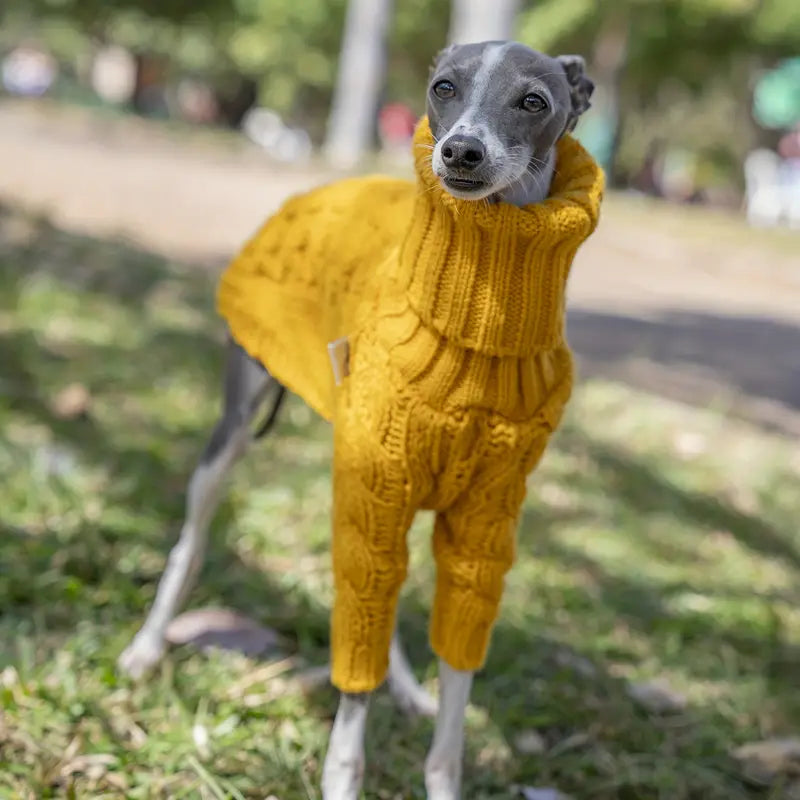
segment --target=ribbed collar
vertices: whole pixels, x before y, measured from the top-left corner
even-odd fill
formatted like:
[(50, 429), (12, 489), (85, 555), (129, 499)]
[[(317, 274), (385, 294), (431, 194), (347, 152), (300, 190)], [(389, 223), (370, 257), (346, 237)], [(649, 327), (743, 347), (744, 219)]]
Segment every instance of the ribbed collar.
[(413, 144), (418, 189), (412, 219), (399, 253), (399, 277), (406, 287), (406, 298), (422, 323), (437, 330), (447, 340), (488, 355), (523, 357), (544, 347), (554, 347), (563, 340), (563, 313), (565, 284), (575, 251), (596, 227), (605, 181), (601, 168), (575, 139), (566, 135), (558, 142), (556, 170), (547, 201), (521, 208), (502, 202), (491, 203), (456, 199), (442, 188), (431, 167), (431, 148), (435, 143), (427, 120), (424, 116), (416, 128)]

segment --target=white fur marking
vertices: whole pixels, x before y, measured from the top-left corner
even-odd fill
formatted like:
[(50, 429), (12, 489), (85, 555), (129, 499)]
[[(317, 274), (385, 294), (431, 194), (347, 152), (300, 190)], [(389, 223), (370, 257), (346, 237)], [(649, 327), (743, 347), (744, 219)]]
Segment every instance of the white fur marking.
[(475, 135), (482, 139), (489, 153), (497, 153), (501, 148), (501, 144), (491, 132), (482, 126), (475, 126), (475, 115), (482, 100), (490, 89), (492, 75), (496, 66), (500, 62), (511, 43), (486, 47), (482, 54), (481, 64), (470, 85), (469, 96), (465, 110), (450, 129), (435, 145), (432, 164), (434, 170), (437, 174), (444, 168), (441, 152), (443, 142), (450, 136), (457, 133), (468, 135)]
[(433, 742), (425, 764), (425, 782), (428, 800), (459, 800), (460, 796), (463, 750), (465, 712), (469, 702), (473, 673), (455, 670), (440, 659), (439, 665), (440, 687), (440, 705), (436, 723)]
[(481, 102), (489, 90), (493, 71), (504, 55), (510, 44), (503, 44), (485, 48), (483, 52), (481, 64), (472, 83), (469, 100), (466, 110), (452, 128), (450, 133), (459, 132), (468, 132), (473, 124), (475, 113)]

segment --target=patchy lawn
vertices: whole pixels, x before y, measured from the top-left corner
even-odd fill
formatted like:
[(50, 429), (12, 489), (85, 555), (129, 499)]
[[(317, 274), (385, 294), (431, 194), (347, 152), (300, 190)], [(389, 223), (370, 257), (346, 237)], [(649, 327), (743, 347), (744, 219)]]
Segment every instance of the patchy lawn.
[[(281, 632), (293, 661), (278, 660), (271, 678), (252, 680), (257, 663), (240, 655), (175, 650), (152, 680), (137, 687), (116, 676), (113, 662), (144, 616), (182, 517), (183, 486), (217, 412), (222, 327), (212, 312), (213, 276), (187, 265), (172, 264), (119, 243), (74, 237), (9, 210), (0, 211), (0, 777), (1, 798), (317, 798), (321, 763), (336, 701), (332, 689), (301, 693), (281, 670), (325, 663), (330, 579), (327, 556), (330, 438), (328, 429), (297, 400), (289, 402), (275, 436), (259, 444), (236, 472), (231, 493), (218, 513), (206, 569), (190, 603), (231, 606)], [(768, 789), (745, 781), (729, 751), (739, 743), (800, 730), (800, 494), (798, 445), (725, 417), (723, 409), (694, 409), (609, 382), (582, 382), (564, 425), (531, 483), (520, 530), (520, 560), (512, 572), (488, 667), (477, 679), (469, 716), (465, 794), (471, 800), (513, 797), (512, 785), (555, 786), (581, 800), (728, 800), (790, 797), (780, 779)], [(381, 691), (369, 720), (367, 798), (423, 798), (421, 768), (432, 722), (404, 719)], [(412, 533), (414, 561), (401, 614), (404, 633), (420, 676), (434, 684), (435, 672), (425, 639), (433, 570), (428, 552), (429, 517), (421, 516)], [(646, 712), (628, 696), (631, 682), (662, 678), (689, 701), (685, 709), (664, 715)], [(522, 755), (514, 746), (521, 732), (538, 731), (544, 753)]]

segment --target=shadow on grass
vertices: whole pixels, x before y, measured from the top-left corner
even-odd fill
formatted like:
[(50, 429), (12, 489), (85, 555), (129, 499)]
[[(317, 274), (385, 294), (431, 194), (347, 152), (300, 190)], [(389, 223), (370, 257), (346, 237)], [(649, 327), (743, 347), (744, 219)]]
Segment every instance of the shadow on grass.
[(647, 319), (578, 309), (568, 313), (568, 333), (570, 343), (579, 357), (582, 375), (620, 381), (649, 392), (700, 407), (717, 404), (729, 407), (734, 414), (780, 433), (800, 435), (800, 326), (763, 317), (729, 316), (676, 310)]
[[(220, 399), (224, 330), (213, 310), (214, 276), (186, 264), (169, 264), (159, 257), (124, 244), (63, 233), (43, 221), (17, 215), (13, 224), (25, 226), (24, 242), (12, 247), (2, 238), (12, 213), (0, 207), (0, 298), (13, 325), (0, 333), (4, 426), (8, 432), (32, 427), (48, 433), (36, 446), (46, 452), (61, 448), (76, 457), (69, 467), (103, 470), (103, 506), (150, 516), (148, 544), (165, 552), (173, 543), (183, 516), (184, 486), (211, 430)], [(15, 525), (16, 568), (9, 572), (12, 604), (41, 604), (41, 599), (27, 580), (56, 562), (67, 575), (74, 566), (82, 580), (104, 579), (130, 540), (129, 519), (125, 516), (120, 526), (84, 519), (73, 537), (48, 528), (49, 522), (37, 522), (31, 537)], [(248, 609), (256, 603), (287, 617), (280, 589), (271, 590), (269, 577), (249, 569), (212, 535), (208, 560), (215, 565), (216, 589), (223, 589), (222, 601)], [(45, 299), (62, 292), (79, 301), (75, 341), (49, 336), (47, 308), (26, 316), (22, 296), (42, 276), (57, 287)], [(93, 405), (73, 418), (54, 409), (54, 394), (74, 381), (86, 386)], [(97, 343), (80, 333), (81, 323), (91, 321), (94, 299), (104, 302), (105, 329)], [(106, 305), (125, 312), (118, 320), (121, 335), (125, 325), (140, 323), (145, 328), (134, 343), (114, 344), (113, 333), (117, 320), (107, 313)], [(186, 383), (197, 402), (164, 398), (163, 405), (174, 406), (166, 416), (158, 407), (160, 381), (166, 393)], [(230, 500), (221, 502), (213, 528), (218, 531), (233, 526), (235, 516)], [(185, 308), (202, 316), (200, 324), (176, 324), (162, 309), (182, 313)], [(153, 570), (129, 575), (136, 585), (152, 581), (160, 574), (160, 565)], [(65, 615), (51, 595), (44, 619)], [(143, 609), (141, 598), (119, 615), (139, 618)], [(319, 632), (327, 629), (322, 610), (317, 609)], [(309, 616), (314, 603), (297, 610), (297, 616)], [(194, 405), (204, 405), (200, 422)], [(181, 418), (181, 406), (185, 406), (189, 423)], [(159, 325), (152, 320), (165, 316), (169, 319)], [(318, 471), (310, 469), (306, 477), (314, 478)], [(139, 403), (153, 410), (148, 416)]]
[[(100, 674), (109, 694), (117, 685), (112, 662), (143, 618), (182, 520), (185, 484), (211, 430), (219, 406), (224, 329), (213, 311), (214, 275), (187, 265), (170, 264), (122, 243), (69, 235), (44, 223), (0, 210), (0, 362), (0, 422), (4, 435), (0, 458), (11, 479), (2, 489), (3, 523), (0, 529), (0, 606), (1, 610), (0, 667), (13, 663), (22, 675), (68, 656), (80, 659), (80, 675)], [(254, 567), (226, 545), (226, 532), (237, 528), (237, 504), (226, 496), (216, 513), (202, 577), (189, 602), (238, 608), (282, 632), (312, 664), (327, 657), (328, 610), (318, 598), (297, 589), (286, 591), (284, 576)], [(28, 739), (0, 742), (0, 769), (30, 770), (23, 783), (39, 797), (59, 793), (46, 765), (57, 765), (64, 744), (57, 736), (36, 746), (24, 726)], [(53, 398), (73, 382), (86, 388), (91, 403), (74, 416), (59, 410)], [(73, 717), (66, 697), (48, 690), (50, 714), (62, 715), (76, 736), (89, 723)], [(327, 466), (308, 459), (295, 466), (295, 479), (310, 482), (327, 473)], [(284, 465), (270, 464), (270, 442), (257, 445), (265, 462), (258, 475), (278, 483)], [(176, 674), (176, 688), (191, 707), (203, 702), (203, 690)], [(309, 715), (325, 719), (336, 708), (330, 691), (309, 706)], [(304, 792), (304, 780), (294, 774), (275, 787), (283, 794)], [(299, 435), (290, 419), (278, 427), (279, 439)], [(142, 762), (141, 769), (159, 773), (155, 764)], [(255, 780), (268, 787), (275, 775)], [(83, 698), (82, 707), (102, 697)], [(182, 663), (188, 654), (178, 651), (175, 657)], [(118, 741), (122, 753), (130, 746)]]
[[(737, 510), (714, 496), (699, 492), (684, 490), (671, 483), (647, 464), (624, 449), (591, 440), (575, 428), (565, 429), (562, 439), (562, 447), (586, 454), (598, 470), (607, 491), (612, 492), (628, 508), (635, 512), (648, 513), (663, 512), (674, 516), (688, 525), (710, 532), (721, 530), (729, 532), (748, 548), (764, 556), (779, 558), (795, 569), (800, 569), (800, 549), (797, 542), (786, 533), (781, 532), (760, 517)], [(582, 476), (575, 477), (579, 483)]]
[[(73, 459), (67, 467), (45, 466), (45, 489), (64, 488), (66, 499), (38, 497), (39, 484), (28, 490), (23, 467), (12, 464), (18, 479), (7, 491), (11, 520), (0, 531), (0, 602), (10, 633), (33, 642), (36, 663), (56, 658), (61, 641), (80, 625), (88, 624), (107, 642), (80, 652), (84, 667), (108, 670), (125, 639), (142, 619), (183, 516), (183, 488), (217, 411), (223, 332), (213, 313), (213, 275), (186, 265), (173, 265), (123, 244), (70, 236), (38, 222), (14, 245), (0, 228), (0, 311), (8, 322), (0, 331), (2, 359), (2, 422), (9, 432), (12, 456), (65, 449)], [(736, 729), (709, 707), (694, 707), (676, 723), (648, 718), (626, 698), (624, 683), (604, 670), (602, 649), (589, 639), (584, 652), (553, 635), (552, 620), (537, 627), (526, 612), (521, 620), (500, 620), (488, 664), (476, 681), (474, 700), (480, 717), (471, 723), (466, 770), (468, 796), (481, 799), (509, 797), (511, 783), (551, 784), (595, 800), (625, 799), (720, 800), (754, 797), (733, 774), (725, 753)], [(574, 591), (577, 610), (590, 618), (595, 603), (605, 614), (598, 627), (613, 627), (615, 619), (643, 633), (680, 640), (677, 649), (723, 645), (749, 666), (765, 669), (777, 692), (787, 693), (798, 654), (782, 644), (779, 628), (758, 636), (742, 626), (716, 626), (706, 618), (675, 615), (664, 602), (683, 585), (652, 585), (628, 570), (613, 574), (587, 555), (565, 547), (556, 534), (570, 519), (551, 509), (528, 509), (520, 527), (522, 548), (591, 577), (594, 595)], [(328, 613), (320, 597), (296, 584), (287, 592), (285, 575), (256, 568), (225, 543), (223, 531), (236, 530), (239, 505), (231, 497), (222, 502), (214, 522), (206, 568), (190, 602), (232, 606), (280, 629), (311, 664), (326, 658)], [(632, 513), (662, 509), (698, 531), (725, 528), (750, 550), (800, 568), (798, 548), (763, 520), (738, 512), (711, 496), (679, 490), (627, 452), (593, 442), (569, 429), (557, 446), (583, 453), (593, 464), (604, 491)], [(433, 727), (429, 721), (404, 721), (382, 693), (370, 719), (368, 797), (422, 797), (420, 770)], [(624, 358), (626, 340), (614, 334), (614, 321), (596, 318), (578, 323), (578, 344), (600, 361)], [(412, 589), (402, 610), (402, 623), (415, 664), (430, 663), (426, 637), (427, 605), (423, 591)], [(328, 465), (323, 457), (268, 464), (257, 473), (258, 480), (308, 482), (324, 480)], [(307, 797), (307, 784), (295, 774), (276, 784), (275, 768), (257, 760), (249, 767), (252, 785), (285, 798)], [(54, 410), (52, 396), (74, 380), (86, 385), (94, 404), (73, 420)], [(509, 743), (524, 728), (537, 728), (552, 749), (548, 757), (514, 755)], [(287, 436), (315, 435), (314, 423), (296, 426), (290, 419), (280, 423), (273, 441), (259, 446), (267, 463)], [(324, 690), (307, 697), (300, 716), (328, 720), (336, 707), (332, 691)], [(203, 687), (175, 678), (187, 706), (203, 703)], [(14, 641), (0, 645), (0, 663), (19, 660)], [(735, 376), (743, 388), (769, 394), (767, 386)], [(652, 542), (653, 558), (670, 558), (669, 545)], [(86, 471), (85, 482), (75, 489), (70, 470)], [(795, 402), (792, 386), (771, 393)], [(319, 759), (312, 754), (306, 763), (310, 773), (319, 769)], [(669, 344), (650, 355), (668, 361)], [(133, 766), (138, 758), (119, 743)], [(605, 329), (613, 342), (603, 349)], [(109, 692), (118, 685), (107, 677)]]

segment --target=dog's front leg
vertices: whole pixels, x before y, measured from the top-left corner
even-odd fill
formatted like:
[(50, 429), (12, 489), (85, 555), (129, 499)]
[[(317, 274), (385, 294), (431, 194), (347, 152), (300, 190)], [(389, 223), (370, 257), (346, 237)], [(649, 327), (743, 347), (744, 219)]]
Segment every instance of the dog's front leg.
[(440, 659), (439, 665), (440, 697), (433, 742), (425, 764), (425, 782), (428, 800), (459, 800), (461, 781), (465, 716), (471, 690), (473, 673), (455, 670)]
[(342, 693), (331, 734), (323, 771), (322, 786), (323, 800), (357, 800), (361, 789), (364, 771), (364, 737), (370, 695), (366, 693), (352, 694)]

